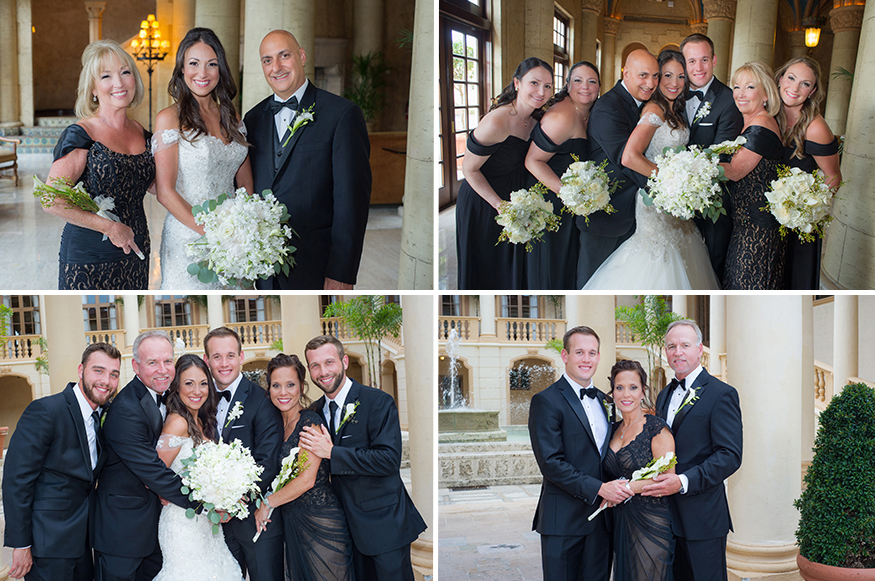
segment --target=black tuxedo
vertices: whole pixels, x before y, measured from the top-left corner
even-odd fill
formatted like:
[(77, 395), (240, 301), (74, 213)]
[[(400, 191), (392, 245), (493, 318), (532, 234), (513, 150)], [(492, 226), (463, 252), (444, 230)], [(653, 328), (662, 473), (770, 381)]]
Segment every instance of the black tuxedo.
[(263, 289), (297, 289), (322, 290), (325, 277), (351, 284), (355, 283), (360, 261), (368, 216), (371, 188), (371, 174), (369, 162), (370, 143), (361, 110), (352, 102), (317, 88), (311, 82), (305, 91), (298, 110), (313, 106), (313, 120), (296, 131), (287, 145), (280, 152), (274, 117), (269, 104), (275, 99), (272, 94), (251, 109), (244, 118), (252, 148), (250, 155), (256, 193), (270, 188), (280, 202), (285, 204), (290, 215), (289, 224), (299, 237), (293, 238), (295, 265), (288, 277), (281, 274), (258, 286)]
[[(409, 546), (427, 527), (408, 494), (400, 477), (401, 450), (402, 446), (398, 413), (394, 400), (389, 394), (352, 380), (352, 385), (342, 406), (358, 404), (352, 417), (337, 428), (328, 468), (333, 488), (343, 506), (356, 552), (356, 579), (374, 579), (373, 572), (368, 576), (360, 568), (377, 563), (377, 579), (413, 579), (410, 567)], [(396, 570), (393, 577), (380, 576), (381, 566), (388, 563), (396, 567), (402, 558), (406, 559), (405, 570)], [(325, 395), (311, 407), (324, 416), (323, 411), (325, 400)], [(370, 559), (362, 559), (362, 554)]]
[(74, 390), (79, 389), (76, 383), (69, 383), (63, 392), (35, 400), (28, 405), (18, 422), (6, 452), (2, 486), (5, 521), (4, 545), (13, 548), (31, 547), (34, 563), (27, 579), (53, 579), (63, 570), (64, 578), (90, 581), (93, 571), (89, 526), (95, 480), (107, 455), (98, 438), (98, 463), (93, 470), (84, 420)]
[[(691, 125), (689, 143), (706, 147), (729, 140), (733, 140), (741, 134), (743, 123), (743, 118), (734, 102), (732, 90), (720, 81), (714, 78), (697, 110), (697, 115), (705, 102), (710, 103), (710, 113), (698, 120), (694, 119)], [(722, 282), (726, 255), (732, 230), (732, 221), (728, 214), (720, 217), (716, 223), (696, 215), (695, 221), (703, 235), (708, 248), (712, 266), (718, 278)], [(728, 194), (723, 190), (723, 206), (728, 210)]]
[(617, 213), (596, 212), (589, 217), (589, 226), (581, 216), (575, 220), (580, 231), (580, 252), (577, 270), (577, 286), (581, 289), (598, 268), (617, 247), (635, 232), (635, 203), (638, 189), (646, 186), (647, 178), (621, 165), (622, 155), (629, 137), (637, 125), (640, 115), (639, 106), (619, 81), (614, 88), (598, 99), (592, 107), (588, 129), (588, 135), (591, 152), (589, 158), (597, 165), (607, 160), (606, 172), (611, 181), (620, 180), (620, 187), (611, 195), (611, 203)]
[[(156, 445), (163, 428), (163, 420), (153, 395), (136, 376), (116, 396), (107, 410), (103, 430), (107, 452), (107, 459), (99, 480), (95, 515), (94, 544), (97, 560), (98, 578), (104, 581), (115, 579), (135, 579), (136, 573), (149, 579), (161, 569), (161, 558), (158, 543), (158, 522), (162, 506), (158, 496), (184, 508), (196, 507), (197, 503), (191, 501), (181, 491), (181, 479), (158, 457)], [(121, 575), (121, 569), (131, 572)]]
[[(607, 580), (609, 575), (611, 546), (606, 513), (602, 513), (591, 522), (587, 519), (600, 505), (599, 490), (603, 482), (603, 460), (611, 435), (610, 420), (605, 412), (607, 427), (605, 439), (601, 442), (596, 442), (578, 391), (563, 377), (548, 388), (532, 397), (528, 424), (534, 454), (543, 475), (541, 492), (532, 528), (541, 534), (544, 579), (566, 579)], [(607, 400), (600, 391), (597, 398), (602, 405)], [(555, 548), (560, 539), (564, 539), (561, 547)]]
[[(698, 400), (691, 406), (686, 406), (677, 414), (672, 426), (678, 463), (676, 467), (676, 474), (685, 474), (690, 481), (686, 494), (676, 494), (671, 497), (672, 531), (678, 539), (678, 552), (685, 549), (681, 546), (700, 542), (715, 541), (721, 545), (723, 564), (707, 559), (703, 562), (695, 562), (703, 556), (704, 551), (688, 551), (698, 581), (703, 578), (698, 571), (708, 571), (718, 579), (725, 579), (725, 539), (732, 526), (724, 483), (741, 466), (743, 437), (741, 413), (737, 391), (702, 369), (691, 387), (697, 389)], [(661, 418), (666, 419), (671, 395), (666, 388), (658, 395), (656, 407)], [(688, 564), (676, 554), (675, 563), (675, 578), (679, 581), (692, 578), (684, 567)]]
[[(237, 439), (250, 450), (256, 463), (264, 468), (259, 485), (264, 494), (279, 471), (279, 456), (282, 443), (283, 423), (279, 410), (273, 405), (264, 389), (243, 377), (235, 392), (233, 399), (229, 403), (229, 414), (238, 401), (242, 403), (243, 411), (241, 415), (222, 428), (222, 441), (229, 443)], [(262, 534), (257, 543), (251, 541), (256, 533), (255, 507), (253, 502), (248, 518), (244, 520), (233, 518), (223, 525), (226, 542), (244, 573), (248, 570), (250, 579), (254, 581), (271, 581), (283, 578), (283, 560), (281, 511), (274, 511), (268, 528)]]

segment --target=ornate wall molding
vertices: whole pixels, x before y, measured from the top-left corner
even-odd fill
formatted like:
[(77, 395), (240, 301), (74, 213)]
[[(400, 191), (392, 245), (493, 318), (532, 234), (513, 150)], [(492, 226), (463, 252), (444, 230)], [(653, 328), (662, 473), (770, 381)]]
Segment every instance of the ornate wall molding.
[(830, 20), (830, 27), (834, 33), (846, 31), (860, 30), (862, 26), (862, 22), (865, 6), (858, 6), (845, 6), (831, 10), (829, 14)]
[(735, 20), (737, 4), (737, 0), (704, 0), (704, 17), (707, 22), (713, 19), (720, 19)]

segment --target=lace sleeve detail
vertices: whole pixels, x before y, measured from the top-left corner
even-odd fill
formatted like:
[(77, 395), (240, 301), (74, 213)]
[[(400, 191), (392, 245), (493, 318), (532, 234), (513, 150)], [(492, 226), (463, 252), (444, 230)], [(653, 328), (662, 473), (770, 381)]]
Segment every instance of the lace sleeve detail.
[(158, 131), (152, 135), (151, 142), (151, 148), (153, 156), (158, 152), (165, 150), (177, 144), (179, 137), (179, 130), (175, 129), (169, 129)]
[(651, 439), (660, 433), (663, 428), (667, 427), (667, 423), (661, 418), (655, 415), (646, 415), (645, 430), (649, 439)]
[(162, 433), (156, 445), (156, 450), (173, 449), (181, 447), (188, 438), (178, 436), (171, 434)]
[(638, 123), (638, 125), (645, 123), (658, 127), (662, 126), (664, 122), (659, 116), (654, 113), (649, 113), (641, 118)]

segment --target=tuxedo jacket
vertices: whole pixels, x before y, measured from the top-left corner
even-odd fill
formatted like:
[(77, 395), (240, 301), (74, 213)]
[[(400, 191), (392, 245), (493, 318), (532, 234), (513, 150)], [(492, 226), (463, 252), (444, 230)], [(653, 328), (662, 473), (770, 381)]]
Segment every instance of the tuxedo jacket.
[(45, 558), (78, 558), (89, 550), (88, 527), (96, 478), (106, 458), (105, 445), (99, 445), (98, 463), (93, 470), (84, 421), (74, 390), (78, 388), (76, 383), (69, 383), (63, 392), (35, 400), (28, 405), (18, 422), (6, 452), (2, 485), (5, 526), (4, 545), (13, 548), (31, 547), (33, 556)]
[(270, 188), (280, 202), (285, 204), (290, 215), (289, 225), (296, 233), (291, 243), (297, 249), (294, 255), (296, 263), (287, 277), (281, 273), (272, 279), (270, 284), (259, 283), (259, 288), (288, 289), (323, 289), (325, 276), (351, 285), (355, 283), (361, 257), (371, 195), (371, 174), (369, 162), (370, 143), (361, 110), (352, 102), (317, 88), (310, 81), (299, 106), (299, 110), (313, 106), (313, 120), (296, 131), (285, 148), (277, 152), (276, 124), (269, 104), (275, 99), (272, 94), (250, 110), (244, 119), (251, 145), (250, 156), (256, 193)]
[(105, 554), (130, 558), (144, 558), (152, 554), (158, 542), (158, 521), (162, 506), (158, 496), (184, 508), (194, 507), (198, 505), (181, 492), (181, 479), (159, 458), (156, 447), (164, 422), (154, 397), (136, 376), (116, 396), (106, 411), (103, 433), (106, 444), (107, 458), (98, 482), (94, 529), (94, 549)]
[[(355, 414), (337, 428), (329, 464), (332, 486), (343, 507), (356, 549), (364, 555), (373, 556), (399, 549), (413, 542), (427, 527), (408, 494), (400, 477), (401, 449), (401, 433), (397, 409), (394, 400), (389, 394), (353, 381), (347, 396), (341, 417), (345, 417), (347, 404), (355, 406)], [(323, 416), (324, 396), (311, 407)]]
[[(697, 392), (699, 399), (691, 406), (685, 406), (677, 415), (671, 428), (674, 436), (677, 460), (676, 473), (687, 475), (690, 484), (686, 493), (671, 496), (672, 528), (675, 535), (690, 540), (706, 540), (725, 536), (732, 527), (724, 481), (740, 468), (742, 457), (742, 422), (738, 394), (734, 388), (714, 377), (703, 368), (692, 386)], [(665, 388), (657, 398), (657, 410), (661, 418), (666, 419), (670, 396)]]
[[(264, 468), (259, 483), (262, 493), (266, 493), (279, 471), (279, 456), (282, 443), (283, 429), (283, 421), (279, 411), (270, 400), (266, 391), (243, 376), (229, 405), (229, 414), (238, 401), (243, 405), (243, 411), (241, 415), (222, 428), (221, 440), (227, 443), (237, 440), (250, 451), (256, 463)], [(246, 520), (234, 518), (223, 525), (226, 532), (233, 534), (242, 542), (250, 543), (256, 531), (254, 502)], [(282, 535), (281, 511), (274, 511), (270, 524), (262, 534), (264, 538)]]
[[(534, 518), (533, 529), (543, 535), (582, 536), (590, 534), (595, 528), (598, 518), (604, 518), (604, 513), (592, 522), (587, 519), (600, 505), (599, 489), (603, 482), (603, 460), (611, 434), (611, 423), (605, 410), (607, 429), (603, 442), (596, 442), (581, 402), (579, 392), (562, 376), (556, 383), (532, 397), (528, 425), (534, 454), (543, 476), (541, 492)], [(605, 396), (599, 391), (598, 398), (604, 408)]]
[(638, 106), (628, 91), (618, 82), (615, 87), (598, 99), (592, 107), (588, 129), (588, 135), (591, 151), (589, 159), (598, 165), (607, 159), (608, 163), (605, 169), (611, 181), (620, 180), (620, 186), (611, 196), (611, 204), (617, 212), (610, 215), (604, 212), (597, 212), (589, 216), (589, 226), (582, 217), (577, 219), (577, 224), (581, 231), (600, 236), (619, 238), (629, 232), (635, 225), (635, 205), (638, 189), (646, 186), (647, 178), (630, 169), (621, 166), (622, 156), (628, 139), (639, 121), (640, 113)]
[(712, 82), (704, 98), (700, 103), (697, 113), (701, 110), (705, 102), (710, 103), (710, 112), (699, 120), (694, 120), (690, 129), (689, 144), (694, 144), (706, 147), (729, 140), (733, 140), (741, 134), (743, 123), (743, 118), (734, 101), (732, 90), (716, 78)]

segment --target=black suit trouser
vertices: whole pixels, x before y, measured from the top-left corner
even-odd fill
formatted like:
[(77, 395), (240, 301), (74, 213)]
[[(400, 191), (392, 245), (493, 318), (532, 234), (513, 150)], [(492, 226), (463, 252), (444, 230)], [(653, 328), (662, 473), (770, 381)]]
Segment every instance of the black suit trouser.
[(234, 527), (233, 532), (226, 526), (224, 530), (226, 544), (237, 561), (244, 575), (248, 574), (250, 581), (275, 581), (284, 579), (283, 568), (283, 535), (277, 535), (270, 537), (263, 536), (255, 543), (251, 542), (255, 532), (247, 533), (247, 529), (243, 527)]
[(541, 535), (541, 546), (543, 579), (553, 581), (609, 581), (612, 558), (611, 537), (604, 524), (604, 518), (599, 518), (595, 531), (585, 536)]
[[(163, 558), (160, 550), (160, 546), (156, 543), (155, 549), (152, 554), (145, 558), (133, 558), (110, 555), (95, 551), (96, 571), (95, 581), (151, 581), (159, 572), (163, 564)], [(125, 539), (118, 539), (121, 544)]]
[(59, 558), (33, 557), (33, 564), (31, 569), (25, 577), (25, 581), (57, 581), (61, 580), (82, 581), (94, 581), (94, 566), (92, 552), (89, 547), (86, 552), (79, 558)]
[(676, 545), (673, 570), (675, 581), (727, 581), (727, 570), (725, 553), (727, 537), (723, 536), (719, 538), (696, 541), (688, 540), (681, 537), (676, 537)]
[(409, 544), (398, 549), (372, 556), (362, 554), (353, 546), (353, 564), (356, 580), (367, 581), (414, 581)]

